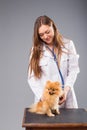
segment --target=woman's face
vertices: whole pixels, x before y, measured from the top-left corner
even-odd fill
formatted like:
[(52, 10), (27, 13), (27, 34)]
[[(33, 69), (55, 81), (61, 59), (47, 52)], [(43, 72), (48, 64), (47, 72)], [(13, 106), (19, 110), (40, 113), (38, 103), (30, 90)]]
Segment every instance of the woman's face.
[(54, 30), (52, 26), (51, 24), (51, 26), (47, 25), (43, 25), (43, 23), (40, 27), (38, 32), (40, 37), (43, 41), (49, 45), (52, 45), (53, 44), (54, 34)]

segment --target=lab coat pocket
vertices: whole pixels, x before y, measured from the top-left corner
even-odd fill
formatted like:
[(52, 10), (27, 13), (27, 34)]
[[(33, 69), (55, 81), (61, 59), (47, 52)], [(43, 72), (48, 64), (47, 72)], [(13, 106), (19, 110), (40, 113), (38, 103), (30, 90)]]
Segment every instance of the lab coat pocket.
[(69, 68), (69, 59), (67, 55), (61, 58), (61, 63), (60, 64), (62, 73), (67, 73), (67, 69)]
[(47, 66), (48, 62), (48, 60), (44, 58), (43, 57), (40, 61), (39, 65), (42, 66)]
[(68, 58), (69, 60), (69, 55), (65, 53), (66, 54), (63, 54), (61, 58), (61, 62), (67, 62)]
[[(46, 58), (42, 58), (41, 60), (40, 58), (40, 62), (39, 65), (41, 68), (43, 72), (47, 71), (48, 60)], [(30, 78), (34, 77), (34, 72), (32, 71), (33, 72), (29, 75), (29, 79)]]
[(61, 60), (61, 65), (66, 66), (69, 59), (68, 56), (64, 56), (66, 57), (62, 57)]
[(47, 68), (48, 64), (48, 59), (47, 58), (43, 58), (41, 59), (39, 64), (44, 74), (48, 71), (48, 66)]

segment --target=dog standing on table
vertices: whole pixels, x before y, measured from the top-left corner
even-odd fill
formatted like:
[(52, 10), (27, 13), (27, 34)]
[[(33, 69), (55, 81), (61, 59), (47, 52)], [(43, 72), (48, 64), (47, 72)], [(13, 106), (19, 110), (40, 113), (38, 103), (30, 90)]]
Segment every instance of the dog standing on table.
[(60, 83), (58, 82), (47, 81), (43, 92), (42, 99), (38, 102), (37, 103), (32, 105), (29, 109), (30, 112), (33, 112), (39, 114), (47, 114), (49, 116), (55, 116), (55, 114), (60, 114), (59, 109), (59, 104), (58, 106), (59, 98), (63, 95), (63, 91)]

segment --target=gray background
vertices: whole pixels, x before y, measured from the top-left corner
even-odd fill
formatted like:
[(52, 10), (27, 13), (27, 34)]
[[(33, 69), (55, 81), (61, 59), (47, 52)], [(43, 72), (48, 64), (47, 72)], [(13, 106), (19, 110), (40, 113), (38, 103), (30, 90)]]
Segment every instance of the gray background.
[(87, 0), (0, 0), (0, 130), (22, 130), (23, 128), (21, 127), (24, 110), (24, 108), (29, 106), (33, 101), (33, 94), (31, 91), (27, 82), (27, 71), (28, 65), (29, 51), (31, 47), (32, 41), (33, 25), (35, 20), (39, 15), (43, 15), (45, 14), (52, 18), (55, 22), (60, 31), (64, 36), (73, 40), (75, 44), (77, 51), (80, 55), (79, 63), (80, 67), (80, 73), (75, 84), (75, 89), (78, 101), (79, 107), (82, 108), (86, 108), (87, 110), (87, 85), (86, 87), (87, 81), (87, 71), (86, 73), (87, 67), (87, 49), (87, 15)]

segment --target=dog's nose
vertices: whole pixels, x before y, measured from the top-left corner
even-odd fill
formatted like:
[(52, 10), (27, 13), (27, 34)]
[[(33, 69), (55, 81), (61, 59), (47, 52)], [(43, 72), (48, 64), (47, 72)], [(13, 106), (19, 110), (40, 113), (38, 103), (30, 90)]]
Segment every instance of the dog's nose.
[(52, 95), (55, 93), (51, 91), (50, 90), (49, 94)]

